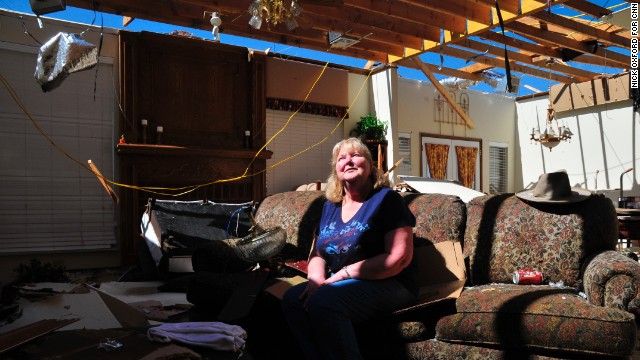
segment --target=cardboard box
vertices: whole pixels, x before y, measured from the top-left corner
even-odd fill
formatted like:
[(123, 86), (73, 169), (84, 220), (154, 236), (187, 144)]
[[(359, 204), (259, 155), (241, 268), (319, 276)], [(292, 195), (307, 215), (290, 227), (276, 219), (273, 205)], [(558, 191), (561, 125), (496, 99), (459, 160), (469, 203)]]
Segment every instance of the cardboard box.
[(278, 278), (274, 284), (266, 288), (265, 291), (271, 294), (277, 298), (282, 300), (283, 295), (289, 288), (294, 286), (307, 280), (304, 277), (297, 275), (290, 278)]
[[(399, 314), (447, 299), (454, 299), (459, 297), (466, 281), (466, 270), (460, 242), (444, 241), (436, 244), (418, 247), (414, 249), (414, 256), (417, 260), (419, 275), (419, 299), (413, 306), (393, 312)], [(282, 278), (265, 290), (280, 299), (287, 289), (306, 280), (300, 276), (295, 276), (291, 278)]]
[(394, 314), (399, 314), (448, 299), (455, 299), (459, 297), (463, 290), (466, 279), (466, 271), (462, 249), (460, 242), (444, 241), (430, 246), (422, 246), (414, 249), (414, 256), (417, 260), (419, 277), (419, 297), (416, 304), (407, 308), (396, 311)]
[(136, 327), (142, 327), (150, 325), (144, 314), (127, 304), (95, 288), (89, 286), (87, 293), (58, 294), (36, 302), (23, 304), (23, 312), (21, 317), (15, 321), (0, 328), (0, 334), (20, 327), (32, 324), (43, 319), (79, 319), (59, 329), (61, 330), (82, 329), (100, 329)]

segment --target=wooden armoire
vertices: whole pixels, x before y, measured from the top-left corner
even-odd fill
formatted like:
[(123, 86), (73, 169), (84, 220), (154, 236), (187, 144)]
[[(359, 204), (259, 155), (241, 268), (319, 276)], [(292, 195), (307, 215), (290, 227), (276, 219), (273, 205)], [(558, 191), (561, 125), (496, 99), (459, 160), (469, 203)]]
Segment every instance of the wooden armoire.
[[(266, 160), (272, 156), (270, 151), (255, 154), (265, 142), (265, 57), (259, 55), (249, 56), (248, 49), (177, 35), (164, 35), (146, 32), (134, 33), (122, 31), (120, 35), (119, 77), (120, 81), (119, 98), (121, 108), (118, 124), (126, 143), (116, 145), (119, 181), (126, 186), (120, 188), (120, 240), (123, 264), (134, 264), (137, 260), (137, 247), (141, 240), (140, 231), (141, 218), (149, 199), (198, 200), (232, 203), (261, 200), (266, 194)], [(192, 191), (177, 190), (194, 185), (203, 185)]]

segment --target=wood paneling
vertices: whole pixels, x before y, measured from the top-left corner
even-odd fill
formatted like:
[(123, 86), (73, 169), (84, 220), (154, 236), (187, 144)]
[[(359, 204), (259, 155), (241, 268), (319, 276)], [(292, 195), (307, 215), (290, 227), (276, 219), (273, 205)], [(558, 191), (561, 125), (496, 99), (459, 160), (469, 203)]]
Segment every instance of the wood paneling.
[(625, 74), (593, 80), (577, 84), (560, 84), (550, 87), (549, 96), (551, 102), (557, 114), (565, 111), (574, 110), (617, 102), (630, 100), (630, 86), (629, 73)]

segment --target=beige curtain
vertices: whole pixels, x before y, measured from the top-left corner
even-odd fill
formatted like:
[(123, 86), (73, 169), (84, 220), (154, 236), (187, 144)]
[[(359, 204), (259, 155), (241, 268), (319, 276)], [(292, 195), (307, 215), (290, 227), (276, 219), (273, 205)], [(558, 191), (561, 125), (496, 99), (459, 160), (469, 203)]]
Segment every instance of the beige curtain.
[(457, 157), (458, 165), (458, 172), (459, 180), (465, 187), (472, 188), (474, 183), (476, 163), (478, 148), (474, 147), (470, 147), (456, 146), (455, 148)]
[(432, 178), (437, 179), (445, 179), (446, 175), (447, 163), (448, 159), (449, 145), (440, 144), (436, 144), (426, 143), (425, 148), (426, 155), (428, 168)]

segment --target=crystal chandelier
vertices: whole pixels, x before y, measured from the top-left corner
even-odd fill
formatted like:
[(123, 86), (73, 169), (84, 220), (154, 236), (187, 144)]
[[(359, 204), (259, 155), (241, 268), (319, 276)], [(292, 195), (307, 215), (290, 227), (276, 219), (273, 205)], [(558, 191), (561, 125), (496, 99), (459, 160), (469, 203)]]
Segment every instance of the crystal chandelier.
[(291, 31), (298, 27), (298, 24), (295, 18), (302, 13), (302, 7), (297, 0), (292, 0), (288, 8), (284, 4), (283, 0), (254, 0), (250, 5), (248, 9), (250, 16), (249, 25), (256, 29), (260, 29), (264, 19), (269, 24), (276, 26), (280, 23), (285, 23), (287, 30)]
[(555, 115), (555, 111), (550, 104), (547, 111), (547, 119), (546, 128), (542, 134), (539, 129), (532, 129), (530, 141), (533, 142), (538, 142), (549, 149), (550, 151), (562, 141), (570, 141), (573, 134), (567, 125), (559, 126)]

